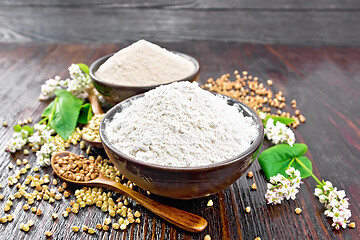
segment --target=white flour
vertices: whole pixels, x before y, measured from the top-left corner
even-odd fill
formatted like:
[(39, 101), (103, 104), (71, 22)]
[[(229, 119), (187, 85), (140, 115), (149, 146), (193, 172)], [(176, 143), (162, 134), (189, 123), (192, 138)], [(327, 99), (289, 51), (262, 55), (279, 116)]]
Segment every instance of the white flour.
[(188, 60), (159, 46), (144, 40), (140, 40), (125, 48), (120, 50), (99, 67), (95, 74), (100, 79), (106, 82), (127, 86), (147, 86), (167, 83), (184, 78), (193, 72), (195, 68), (194, 64)]
[(251, 117), (244, 117), (235, 106), (229, 106), (225, 100), (202, 89), (196, 83), (178, 82), (168, 85), (161, 86), (146, 93), (144, 97), (132, 102), (132, 105), (126, 108), (121, 112), (116, 114), (114, 118), (107, 127), (107, 135), (114, 146), (127, 155), (146, 162), (166, 166), (186, 167), (208, 165), (234, 157), (247, 149), (258, 134), (257, 126)]

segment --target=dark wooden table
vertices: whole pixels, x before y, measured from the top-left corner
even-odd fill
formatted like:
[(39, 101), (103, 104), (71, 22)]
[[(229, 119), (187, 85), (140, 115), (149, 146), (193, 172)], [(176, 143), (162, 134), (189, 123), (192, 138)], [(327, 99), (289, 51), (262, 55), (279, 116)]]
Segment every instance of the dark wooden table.
[[(274, 80), (273, 91), (281, 90), (288, 99), (297, 99), (298, 106), (307, 118), (306, 123), (295, 130), (298, 142), (306, 143), (309, 147), (308, 156), (313, 163), (314, 173), (321, 179), (330, 180), (337, 188), (345, 190), (350, 200), (352, 215), (351, 220), (360, 225), (359, 217), (360, 183), (359, 177), (360, 135), (360, 48), (350, 47), (294, 47), (232, 43), (186, 42), (161, 44), (165, 47), (190, 54), (199, 59), (202, 67), (200, 82), (205, 83), (206, 79), (237, 70), (245, 70), (262, 81), (269, 79)], [(10, 212), (15, 218), (12, 222), (0, 225), (0, 239), (45, 239), (44, 231), (53, 231), (53, 239), (191, 239), (203, 239), (207, 233), (214, 239), (253, 239), (257, 237), (264, 239), (360, 239), (360, 228), (337, 231), (332, 229), (330, 220), (323, 215), (324, 207), (313, 194), (316, 182), (310, 178), (305, 180), (295, 201), (285, 201), (282, 205), (274, 206), (267, 205), (264, 196), (266, 189), (266, 181), (257, 161), (250, 167), (255, 175), (253, 179), (242, 177), (224, 191), (205, 198), (186, 201), (175, 200), (152, 196), (156, 200), (197, 214), (207, 219), (210, 225), (201, 234), (190, 234), (170, 225), (140, 206), (133, 206), (142, 212), (141, 223), (132, 226), (124, 231), (99, 231), (93, 236), (80, 232), (75, 234), (70, 230), (71, 226), (84, 224), (93, 227), (107, 216), (94, 206), (88, 207), (77, 215), (72, 214), (65, 220), (61, 215), (55, 223), (50, 217), (53, 212), (62, 212), (68, 205), (70, 200), (63, 200), (50, 205), (44, 202), (36, 203), (43, 211), (43, 215), (38, 217), (31, 213), (22, 211), (25, 200), (14, 200), (14, 205)], [(8, 163), (14, 163), (16, 158), (24, 159), (23, 154), (11, 155), (3, 150), (12, 133), (12, 126), (24, 118), (31, 117), (36, 121), (40, 119), (39, 115), (47, 104), (37, 100), (40, 90), (40, 86), (47, 78), (59, 75), (64, 78), (68, 76), (67, 68), (71, 63), (82, 62), (89, 64), (98, 57), (114, 52), (125, 44), (90, 45), (74, 44), (64, 44), (40, 45), (33, 43), (1, 43), (0, 48), (0, 122), (7, 121), (10, 127), (0, 127), (0, 182), (3, 187), (0, 191), (5, 197), (16, 192), (16, 187), (7, 187), (7, 178), (16, 171), (7, 169)], [(19, 230), (19, 224), (31, 218), (36, 222), (28, 234)], [(52, 173), (51, 168), (41, 168), (41, 174)], [(252, 192), (249, 187), (253, 182), (257, 183), (258, 189)], [(303, 211), (301, 215), (296, 215), (293, 210), (299, 206)], [(210, 198), (214, 201), (214, 207), (205, 207)], [(28, 158), (34, 167), (35, 156), (31, 154)], [(247, 215), (244, 210), (247, 205), (253, 210)], [(5, 204), (4, 199), (0, 204), (1, 210)], [(264, 147), (270, 146), (267, 142)]]
[(359, 46), (360, 28), (360, 2), (356, 0), (319, 0), (315, 1), (301, 0), (294, 1), (284, 0), (221, 0), (146, 0), (82, 0), (72, 1), (50, 0), (0, 0), (0, 42), (53, 42), (107, 43), (120, 42), (144, 38), (151, 41), (175, 42), (193, 40), (233, 41), (240, 42), (281, 44), (292, 45), (334, 45)]

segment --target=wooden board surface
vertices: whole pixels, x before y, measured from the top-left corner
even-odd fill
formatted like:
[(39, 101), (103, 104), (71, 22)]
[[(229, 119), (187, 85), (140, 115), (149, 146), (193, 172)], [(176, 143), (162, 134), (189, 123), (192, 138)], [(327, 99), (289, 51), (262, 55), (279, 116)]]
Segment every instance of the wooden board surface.
[(168, 1), (162, 0), (140, 1), (115, 1), (111, 0), (103, 1), (86, 0), (78, 1), (39, 0), (23, 1), (8, 1), (0, 0), (0, 42), (70, 42), (93, 43), (107, 43), (133, 41), (143, 38), (153, 41), (159, 40), (169, 42), (193, 40), (219, 41), (224, 42), (230, 41), (258, 43), (300, 45), (359, 45), (360, 25), (360, 2), (356, 0), (287, 1), (283, 0), (269, 1), (261, 0), (257, 1), (247, 0), (208, 1), (204, 0), (190, 1), (186, 0)]
[[(200, 82), (205, 83), (206, 79), (237, 70), (245, 70), (264, 81), (271, 78), (274, 82), (273, 91), (281, 90), (288, 99), (296, 99), (299, 107), (308, 120), (296, 130), (297, 141), (306, 143), (309, 147), (308, 157), (313, 161), (314, 173), (321, 179), (330, 180), (337, 188), (345, 190), (350, 200), (352, 215), (351, 220), (359, 224), (360, 182), (359, 178), (360, 134), (360, 67), (360, 49), (352, 47), (293, 47), (230, 43), (183, 42), (179, 43), (163, 43), (164, 47), (189, 54), (197, 58), (202, 65)], [(281, 206), (267, 206), (264, 196), (266, 189), (266, 181), (257, 161), (250, 167), (256, 176), (251, 180), (243, 176), (228, 188), (218, 194), (195, 200), (183, 201), (151, 196), (160, 202), (195, 213), (207, 219), (210, 225), (201, 234), (190, 234), (168, 224), (140, 206), (132, 206), (142, 212), (141, 223), (133, 226), (125, 231), (98, 232), (93, 236), (83, 233), (74, 233), (70, 231), (71, 226), (84, 224), (93, 227), (107, 216), (94, 206), (86, 208), (77, 215), (70, 214), (68, 220), (61, 217), (54, 223), (49, 216), (54, 212), (61, 212), (69, 205), (69, 200), (63, 200), (52, 205), (42, 202), (37, 204), (44, 212), (41, 218), (22, 210), (24, 199), (14, 201), (14, 206), (10, 212), (15, 217), (12, 223), (0, 224), (0, 239), (44, 239), (44, 231), (52, 231), (55, 239), (157, 239), (203, 239), (206, 234), (212, 235), (212, 239), (253, 239), (257, 237), (264, 239), (360, 239), (359, 229), (331, 230), (331, 222), (323, 214), (324, 208), (313, 195), (316, 182), (311, 179), (304, 180), (296, 201), (285, 201)], [(22, 158), (21, 154), (13, 156), (3, 151), (12, 133), (12, 126), (24, 118), (31, 117), (37, 122), (46, 104), (37, 100), (40, 90), (40, 86), (47, 78), (59, 75), (64, 78), (68, 77), (67, 67), (72, 63), (81, 62), (89, 64), (94, 60), (104, 55), (114, 52), (124, 45), (108, 44), (89, 45), (77, 44), (18, 44), (2, 43), (0, 47), (0, 97), (2, 105), (0, 109), (0, 123), (6, 120), (9, 124), (8, 128), (0, 127), (0, 182), (4, 187), (0, 191), (6, 197), (16, 192), (16, 187), (7, 187), (7, 178), (16, 171), (7, 169), (8, 163), (14, 163), (17, 157)], [(36, 223), (27, 235), (19, 229), (20, 223), (32, 218)], [(295, 215), (294, 210), (298, 206), (304, 211), (301, 215)], [(259, 187), (256, 191), (251, 191), (250, 186), (255, 181)], [(214, 201), (214, 207), (205, 207), (210, 198)], [(28, 158), (33, 166), (36, 158), (31, 154)], [(244, 210), (246, 206), (250, 206), (252, 210), (250, 214), (246, 214)], [(51, 169), (45, 167), (40, 173), (52, 173)], [(3, 199), (0, 203), (1, 212), (5, 204)]]

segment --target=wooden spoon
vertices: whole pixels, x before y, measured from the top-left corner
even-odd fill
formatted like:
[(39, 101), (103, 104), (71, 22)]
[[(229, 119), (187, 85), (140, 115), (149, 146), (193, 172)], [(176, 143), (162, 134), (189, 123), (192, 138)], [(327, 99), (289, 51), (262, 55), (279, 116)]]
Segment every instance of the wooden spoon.
[[(91, 105), (94, 115), (101, 114), (103, 114), (103, 111), (96, 95), (93, 89), (93, 87), (92, 87), (88, 89), (88, 99)], [(103, 148), (101, 141), (93, 141), (88, 139), (87, 140), (82, 133), (82, 138), (86, 144), (90, 145), (96, 148)], [(88, 127), (88, 125), (84, 126), (87, 127)]]
[(99, 171), (100, 175), (96, 178), (92, 180), (88, 181), (77, 181), (65, 178), (58, 173), (56, 168), (54, 168), (55, 158), (58, 157), (62, 158), (68, 156), (71, 152), (64, 151), (64, 152), (53, 153), (51, 160), (51, 165), (54, 171), (59, 178), (70, 183), (77, 184), (94, 187), (100, 187), (109, 189), (122, 194), (132, 199), (165, 220), (171, 223), (180, 228), (190, 232), (200, 232), (204, 230), (207, 225), (207, 221), (203, 218), (194, 214), (185, 211), (161, 204), (151, 199), (146, 197), (139, 193), (121, 184), (116, 182), (105, 176)]

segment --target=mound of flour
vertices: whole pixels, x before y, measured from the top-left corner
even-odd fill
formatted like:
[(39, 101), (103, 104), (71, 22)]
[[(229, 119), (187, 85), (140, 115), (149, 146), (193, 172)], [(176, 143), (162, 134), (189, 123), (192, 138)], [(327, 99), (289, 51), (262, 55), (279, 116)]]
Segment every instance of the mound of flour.
[(117, 52), (99, 67), (95, 74), (98, 78), (106, 82), (127, 86), (148, 86), (168, 83), (177, 80), (179, 80), (189, 75), (194, 71), (195, 67), (193, 63), (181, 56), (173, 53), (159, 46), (144, 40), (140, 40)]
[(245, 151), (255, 139), (258, 134), (257, 126), (251, 117), (244, 117), (235, 106), (229, 106), (225, 100), (202, 89), (196, 83), (178, 82), (172, 84), (161, 86), (146, 93), (144, 97), (132, 102), (132, 104), (121, 112), (116, 114), (106, 129), (109, 140), (121, 151), (127, 155), (146, 162), (166, 166), (186, 167), (208, 165), (231, 158)]

